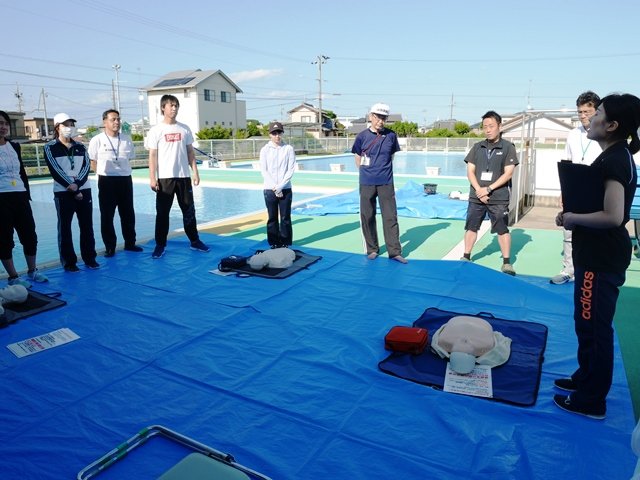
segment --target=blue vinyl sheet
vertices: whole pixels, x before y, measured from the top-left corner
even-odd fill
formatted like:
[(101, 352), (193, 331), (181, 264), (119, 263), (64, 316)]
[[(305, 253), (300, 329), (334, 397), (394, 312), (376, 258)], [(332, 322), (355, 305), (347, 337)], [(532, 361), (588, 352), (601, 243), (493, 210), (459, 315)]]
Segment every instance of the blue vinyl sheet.
[[(397, 216), (417, 218), (465, 219), (466, 215), (468, 202), (457, 199), (449, 199), (448, 194), (440, 193), (429, 195), (425, 194), (423, 186), (412, 181), (408, 181), (402, 188), (396, 190)], [(296, 207), (292, 210), (294, 214), (307, 215), (351, 214), (359, 213), (359, 193), (357, 189), (349, 192), (329, 196), (313, 200)]]
[[(19, 359), (6, 348), (0, 349), (0, 469), (2, 480), (74, 478), (81, 469), (147, 425), (160, 424), (234, 456), (238, 462), (275, 479), (450, 479), (454, 478), (529, 479), (570, 478), (593, 479), (629, 479), (636, 461), (629, 445), (634, 419), (620, 351), (616, 342), (614, 381), (608, 400), (607, 418), (600, 422), (569, 414), (553, 406), (553, 380), (575, 370), (576, 339), (573, 329), (570, 287), (549, 291), (518, 277), (514, 278), (469, 262), (415, 260), (404, 265), (381, 258), (372, 262), (363, 255), (309, 249), (307, 253), (324, 257), (320, 261), (282, 281), (209, 274), (223, 256), (254, 251), (261, 245), (249, 240), (202, 234), (211, 251), (207, 254), (191, 251), (184, 236), (171, 238), (165, 257), (152, 261), (148, 244), (143, 254), (118, 251), (112, 259), (102, 259), (102, 269), (71, 274), (58, 269), (47, 271), (50, 281), (41, 291), (60, 291), (68, 305), (15, 322), (0, 332), (5, 345), (66, 327), (81, 336), (77, 341)], [(537, 402), (528, 408), (435, 390), (380, 372), (377, 364), (389, 354), (384, 349), (384, 335), (394, 325), (411, 325), (429, 306), (456, 312), (488, 311), (497, 317), (543, 323), (549, 330)], [(151, 479), (184, 450), (173, 451), (171, 445), (160, 445), (161, 456), (154, 445), (145, 445), (97, 478), (134, 478), (127, 468), (152, 467)]]

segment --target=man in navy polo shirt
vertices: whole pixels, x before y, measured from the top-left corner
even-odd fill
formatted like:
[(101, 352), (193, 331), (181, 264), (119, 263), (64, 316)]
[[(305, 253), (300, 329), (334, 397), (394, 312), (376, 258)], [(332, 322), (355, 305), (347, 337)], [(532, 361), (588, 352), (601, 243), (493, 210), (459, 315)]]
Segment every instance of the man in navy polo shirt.
[(515, 147), (511, 142), (502, 139), (501, 127), (502, 119), (500, 115), (494, 111), (489, 111), (482, 116), (482, 126), (486, 139), (473, 145), (464, 160), (467, 165), (467, 176), (470, 183), (470, 192), (464, 238), (464, 254), (461, 260), (470, 262), (472, 249), (477, 239), (479, 228), (487, 213), (491, 222), (491, 232), (496, 233), (503, 261), (501, 268), (502, 272), (511, 275), (516, 275), (510, 259), (511, 239), (508, 227), (511, 181), (515, 168), (519, 164)]
[(397, 209), (393, 177), (393, 156), (400, 148), (397, 136), (393, 131), (385, 127), (385, 123), (389, 115), (389, 106), (378, 102), (370, 110), (369, 117), (370, 127), (357, 135), (352, 150), (355, 155), (355, 163), (359, 171), (360, 214), (361, 226), (367, 255), (370, 260), (374, 260), (379, 254), (379, 246), (376, 221), (377, 199), (379, 203), (383, 222), (383, 234), (389, 258), (404, 264), (408, 262), (402, 255), (402, 250), (399, 238), (399, 227), (397, 217)]

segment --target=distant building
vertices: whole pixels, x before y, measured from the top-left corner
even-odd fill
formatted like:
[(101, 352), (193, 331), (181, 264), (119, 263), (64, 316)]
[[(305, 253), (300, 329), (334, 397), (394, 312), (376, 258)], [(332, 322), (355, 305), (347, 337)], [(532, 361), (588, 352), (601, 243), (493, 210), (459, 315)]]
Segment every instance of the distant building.
[(45, 128), (45, 121), (44, 117), (32, 117), (30, 118), (24, 118), (24, 124), (25, 134), (29, 140), (41, 140), (53, 138), (54, 127), (53, 118), (47, 118), (47, 122), (48, 132)]
[(322, 124), (321, 133), (319, 133), (319, 109), (308, 103), (303, 103), (298, 106), (288, 111), (289, 118), (287, 124), (292, 129), (310, 134), (317, 138), (330, 136), (334, 136), (336, 132), (334, 120), (326, 115), (325, 111), (322, 112)]
[[(370, 126), (370, 123), (368, 119), (368, 114), (363, 117), (354, 118), (352, 117), (347, 120), (343, 121), (339, 119), (343, 124), (346, 128), (346, 132), (350, 135), (356, 135)], [(403, 120), (401, 114), (393, 114), (393, 113), (389, 115), (385, 125), (388, 126), (396, 122), (402, 122)]]
[(145, 89), (147, 94), (149, 111), (149, 122), (152, 127), (162, 121), (163, 117), (160, 106), (161, 97), (166, 94), (171, 94), (178, 98), (180, 105), (178, 116), (178, 121), (187, 124), (195, 134), (200, 130), (218, 125), (225, 128), (230, 128), (234, 130), (246, 128), (246, 101), (236, 99), (238, 94), (243, 91), (228, 77), (220, 70), (213, 70), (203, 71), (198, 69), (171, 72), (149, 84)]
[[(517, 140), (523, 138), (528, 138), (534, 136), (536, 143), (542, 143), (555, 142), (559, 140), (566, 140), (569, 131), (578, 125), (571, 120), (575, 114), (565, 114), (538, 112), (525, 112), (503, 118), (502, 127), (503, 137), (508, 139)], [(524, 132), (523, 129), (523, 120), (524, 122)]]
[(10, 119), (10, 132), (9, 136), (12, 140), (19, 141), (23, 141), (29, 139), (25, 132), (25, 128), (24, 119), (25, 114), (23, 112), (7, 111), (6, 112)]

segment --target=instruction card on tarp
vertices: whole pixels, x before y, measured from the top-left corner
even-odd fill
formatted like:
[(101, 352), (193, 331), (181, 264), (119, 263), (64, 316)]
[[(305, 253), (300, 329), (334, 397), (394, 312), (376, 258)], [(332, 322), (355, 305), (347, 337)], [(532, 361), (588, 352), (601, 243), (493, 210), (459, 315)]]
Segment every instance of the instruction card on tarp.
[(78, 335), (68, 328), (61, 328), (61, 329), (39, 336), (14, 343), (7, 346), (10, 351), (19, 358), (23, 357), (71, 342), (80, 338)]
[(454, 393), (481, 397), (492, 398), (493, 394), (492, 382), (491, 367), (487, 365), (476, 365), (470, 373), (466, 374), (460, 374), (451, 369), (450, 365), (447, 361), (447, 367), (443, 389), (445, 391)]

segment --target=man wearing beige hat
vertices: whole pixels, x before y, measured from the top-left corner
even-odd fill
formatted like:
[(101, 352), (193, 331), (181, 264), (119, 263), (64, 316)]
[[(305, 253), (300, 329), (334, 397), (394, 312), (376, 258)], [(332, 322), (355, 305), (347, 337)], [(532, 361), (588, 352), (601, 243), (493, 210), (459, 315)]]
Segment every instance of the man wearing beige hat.
[(370, 110), (369, 117), (370, 127), (358, 134), (351, 150), (355, 155), (355, 164), (359, 171), (360, 213), (361, 225), (367, 257), (372, 261), (379, 256), (379, 246), (376, 219), (377, 202), (379, 203), (383, 222), (383, 234), (389, 258), (404, 264), (408, 262), (402, 255), (402, 250), (399, 238), (399, 227), (397, 217), (397, 209), (393, 177), (393, 156), (400, 148), (397, 136), (393, 131), (385, 127), (389, 114), (389, 106), (378, 102)]
[(44, 148), (45, 159), (51, 175), (54, 181), (54, 198), (58, 219), (58, 244), (61, 262), (65, 270), (69, 272), (78, 272), (77, 257), (74, 249), (71, 226), (74, 214), (76, 214), (80, 231), (80, 253), (85, 265), (92, 270), (100, 267), (96, 260), (95, 242), (93, 228), (92, 214), (93, 208), (91, 190), (88, 180), (90, 169), (90, 162), (85, 148), (83, 144), (72, 139), (76, 134), (75, 120), (65, 113), (59, 113), (54, 116), (54, 139), (46, 144)]

